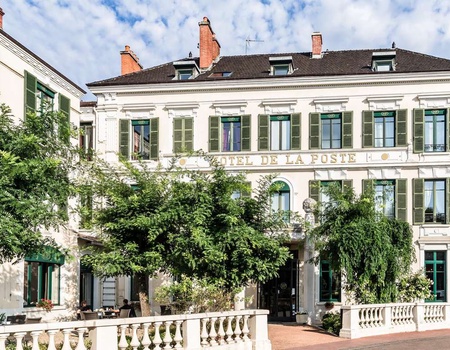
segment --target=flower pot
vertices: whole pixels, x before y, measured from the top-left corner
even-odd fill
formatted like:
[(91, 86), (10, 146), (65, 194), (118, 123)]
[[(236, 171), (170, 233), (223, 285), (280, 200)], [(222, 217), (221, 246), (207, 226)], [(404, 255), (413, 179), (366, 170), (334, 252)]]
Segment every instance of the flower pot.
[(308, 314), (296, 314), (296, 323), (301, 324), (306, 324), (308, 321)]

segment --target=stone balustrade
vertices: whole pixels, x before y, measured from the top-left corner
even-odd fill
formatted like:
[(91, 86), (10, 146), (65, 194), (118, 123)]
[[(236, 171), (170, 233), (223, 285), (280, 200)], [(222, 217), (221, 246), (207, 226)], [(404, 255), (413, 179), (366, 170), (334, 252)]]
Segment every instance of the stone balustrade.
[(154, 349), (181, 349), (196, 350), (212, 348), (216, 349), (239, 350), (271, 350), (271, 344), (268, 338), (267, 310), (241, 310), (225, 312), (144, 317), (132, 318), (104, 319), (81, 321), (0, 326), (0, 350), (5, 350), (8, 343), (15, 343), (17, 350), (23, 350), (25, 345), (34, 350), (39, 350), (39, 342), (45, 341), (48, 345), (48, 350), (60, 349), (65, 350), (87, 350), (86, 343), (90, 343), (90, 350), (111, 350), (116, 349), (123, 350), (129, 347), (136, 350), (141, 346), (145, 350)]
[(391, 304), (355, 305), (341, 307), (342, 323), (342, 328), (340, 332), (340, 337), (353, 339), (362, 337), (405, 332), (432, 330), (450, 328), (450, 303), (393, 303)]

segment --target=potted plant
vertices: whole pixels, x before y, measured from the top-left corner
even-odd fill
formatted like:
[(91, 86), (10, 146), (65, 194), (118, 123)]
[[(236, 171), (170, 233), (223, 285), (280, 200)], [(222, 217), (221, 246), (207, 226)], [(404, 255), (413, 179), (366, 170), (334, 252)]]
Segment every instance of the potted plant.
[(327, 310), (331, 310), (334, 306), (334, 303), (329, 301), (326, 301), (324, 305)]
[(308, 321), (308, 316), (309, 316), (307, 311), (300, 311), (295, 314), (296, 318), (296, 323), (301, 324), (306, 324)]
[(36, 305), (37, 307), (42, 308), (46, 311), (49, 312), (52, 310), (54, 305), (53, 305), (52, 301), (48, 299), (42, 298), (41, 301), (40, 299)]

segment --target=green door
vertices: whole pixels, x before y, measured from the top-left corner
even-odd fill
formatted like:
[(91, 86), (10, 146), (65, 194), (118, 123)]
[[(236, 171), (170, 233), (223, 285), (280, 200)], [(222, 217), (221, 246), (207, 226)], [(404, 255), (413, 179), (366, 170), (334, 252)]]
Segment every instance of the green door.
[(425, 251), (425, 267), (426, 275), (429, 279), (433, 281), (433, 285), (431, 286), (434, 297), (434, 301), (446, 302), (446, 262), (446, 251)]

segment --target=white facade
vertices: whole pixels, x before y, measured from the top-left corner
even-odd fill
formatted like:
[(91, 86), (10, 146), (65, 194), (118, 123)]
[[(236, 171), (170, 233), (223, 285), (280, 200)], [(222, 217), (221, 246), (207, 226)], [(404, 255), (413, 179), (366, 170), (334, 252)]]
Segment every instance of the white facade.
[[(38, 84), (53, 96), (54, 109), (57, 110), (61, 107), (58, 103), (60, 95), (64, 97), (69, 101), (70, 109), (70, 121), (73, 125), (78, 126), (80, 117), (80, 99), (85, 92), (75, 84), (0, 29), (0, 104), (5, 104), (11, 108), (11, 113), (14, 119), (18, 124), (24, 118), (25, 104), (25, 81), (27, 74), (36, 78)], [(59, 299), (59, 303), (55, 306), (52, 313), (48, 314), (28, 303), (36, 300), (28, 300), (24, 293), (24, 285), (27, 278), (27, 273), (24, 269), (24, 262), (13, 263), (6, 263), (0, 266), (1, 283), (0, 294), (0, 309), (8, 315), (23, 313), (34, 316), (38, 315), (53, 319), (58, 316), (64, 316), (67, 310), (73, 310), (78, 304), (78, 266), (76, 259), (72, 262), (67, 261), (59, 266), (59, 287), (54, 284), (52, 290), (54, 302)], [(72, 218), (67, 226), (61, 228), (56, 232), (46, 232), (45, 234), (51, 236), (61, 247), (68, 248), (73, 255), (78, 256), (78, 247), (76, 230), (78, 225), (76, 219)], [(77, 144), (77, 140), (73, 138), (72, 143)], [(32, 273), (33, 284), (36, 276)], [(58, 277), (54, 277), (53, 282), (57, 281)]]

